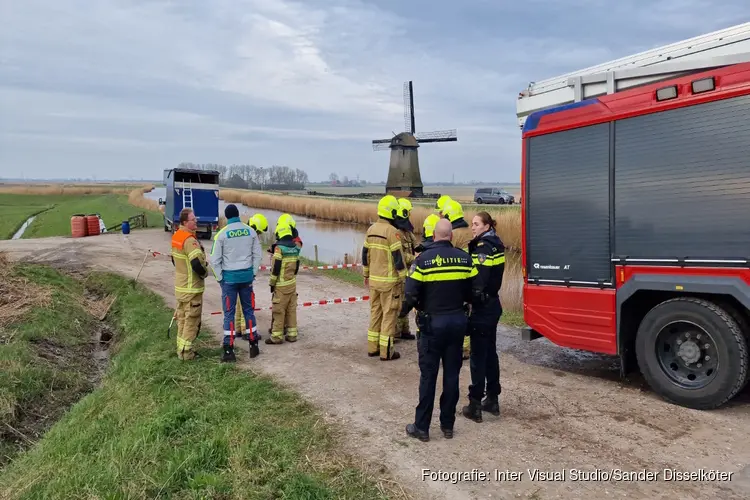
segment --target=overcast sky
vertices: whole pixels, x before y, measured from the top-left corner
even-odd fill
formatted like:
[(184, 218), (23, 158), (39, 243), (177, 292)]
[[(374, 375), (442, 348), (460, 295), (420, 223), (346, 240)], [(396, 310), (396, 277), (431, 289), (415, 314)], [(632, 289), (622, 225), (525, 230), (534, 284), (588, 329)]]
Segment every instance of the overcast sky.
[(386, 179), (389, 152), (372, 152), (371, 141), (404, 130), (402, 86), (407, 79), (414, 82), (417, 132), (457, 128), (458, 143), (426, 144), (419, 149), (423, 181), (450, 181), (453, 170), (474, 180), (518, 182), (520, 171), (520, 136), (515, 115), (516, 96), (531, 82), (750, 20), (748, 0), (525, 0), (518, 2), (495, 0), (304, 0), (0, 0), (0, 177), (53, 178), (129, 178), (160, 179), (162, 170), (182, 162), (267, 165), (282, 164), (306, 170), (312, 180), (326, 179), (331, 172), (374, 181)]

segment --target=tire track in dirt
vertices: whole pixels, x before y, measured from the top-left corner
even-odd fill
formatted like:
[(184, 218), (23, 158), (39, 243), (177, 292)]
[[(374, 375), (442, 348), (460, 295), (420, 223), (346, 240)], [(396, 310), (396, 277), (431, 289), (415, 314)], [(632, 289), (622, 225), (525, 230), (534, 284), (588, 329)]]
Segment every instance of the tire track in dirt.
[[(429, 444), (407, 438), (403, 427), (411, 421), (417, 400), (419, 375), (415, 342), (406, 340), (396, 344), (403, 357), (395, 362), (384, 362), (366, 356), (367, 303), (299, 308), (300, 342), (275, 346), (261, 345), (261, 356), (251, 361), (246, 355), (246, 342), (238, 342), (240, 366), (267, 373), (321, 407), (340, 432), (348, 450), (369, 463), (380, 465), (415, 496), (429, 499), (498, 498), (708, 498), (737, 499), (750, 497), (750, 451), (744, 446), (750, 436), (750, 396), (747, 391), (724, 409), (704, 413), (667, 404), (643, 387), (642, 380), (619, 382), (617, 359), (555, 347), (544, 339), (528, 343), (521, 342), (515, 329), (500, 327), (498, 338), (503, 389), (500, 419), (488, 414), (481, 425), (457, 416), (454, 440), (445, 440), (439, 430), (437, 400)], [(162, 230), (132, 232), (127, 241), (117, 234), (78, 239), (54, 238), (0, 242), (0, 251), (9, 249), (11, 258), (27, 257), (70, 267), (108, 269), (135, 278), (147, 248), (167, 253), (170, 239)], [(557, 471), (574, 468), (583, 470), (608, 469), (660, 471), (659, 482), (530, 481), (525, 470)], [(298, 290), (300, 300), (362, 295), (364, 289), (325, 278), (325, 274), (299, 273)], [(423, 467), (435, 471), (507, 470), (524, 473), (521, 481), (434, 481), (422, 479)], [(160, 294), (173, 306), (172, 266), (168, 259), (148, 259), (138, 281)], [(701, 468), (744, 473), (725, 483), (663, 481), (661, 472), (665, 467), (694, 472)], [(209, 278), (204, 301), (204, 323), (216, 332), (221, 332), (221, 317), (207, 315), (220, 307), (220, 287)], [(256, 280), (256, 299), (260, 308), (271, 303), (266, 272)], [(465, 404), (470, 376), (467, 362), (461, 372), (461, 405)], [(260, 330), (266, 338), (271, 311), (256, 312)], [(436, 400), (441, 391), (439, 375)]]

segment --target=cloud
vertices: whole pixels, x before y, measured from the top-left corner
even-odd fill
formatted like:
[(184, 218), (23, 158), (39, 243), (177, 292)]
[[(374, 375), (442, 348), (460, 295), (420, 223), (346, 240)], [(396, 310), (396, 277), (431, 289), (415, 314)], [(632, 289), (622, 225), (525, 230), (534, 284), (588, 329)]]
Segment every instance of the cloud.
[(530, 0), (522, 4), (476, 0), (458, 3), (345, 0), (181, 0), (66, 0), (28, 0), (3, 4), (0, 26), (0, 176), (86, 176), (111, 177), (126, 171), (136, 177), (160, 178), (162, 169), (183, 161), (263, 164), (277, 163), (305, 169), (313, 179), (324, 179), (333, 171), (374, 181), (386, 178), (388, 154), (372, 152), (370, 140), (404, 130), (402, 81), (414, 80), (417, 131), (458, 128), (458, 143), (424, 145), (419, 151), (424, 180), (448, 181), (457, 167), (474, 179), (517, 181), (520, 167), (520, 137), (515, 116), (516, 95), (531, 81), (537, 81), (741, 21), (745, 2), (724, 1), (718, 14), (711, 2), (660, 0), (639, 6), (635, 1), (574, 0), (574, 4), (547, 0)]

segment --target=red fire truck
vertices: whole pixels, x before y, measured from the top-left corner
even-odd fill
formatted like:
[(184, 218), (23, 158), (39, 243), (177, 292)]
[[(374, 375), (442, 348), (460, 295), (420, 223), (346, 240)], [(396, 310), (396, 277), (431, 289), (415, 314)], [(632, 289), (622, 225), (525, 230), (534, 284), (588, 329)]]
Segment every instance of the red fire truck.
[(670, 402), (695, 409), (714, 409), (737, 395), (750, 378), (750, 22), (532, 85), (519, 96), (518, 116), (522, 131), (522, 210), (525, 340), (544, 337), (560, 346), (620, 356), (622, 376), (638, 368), (654, 392)]

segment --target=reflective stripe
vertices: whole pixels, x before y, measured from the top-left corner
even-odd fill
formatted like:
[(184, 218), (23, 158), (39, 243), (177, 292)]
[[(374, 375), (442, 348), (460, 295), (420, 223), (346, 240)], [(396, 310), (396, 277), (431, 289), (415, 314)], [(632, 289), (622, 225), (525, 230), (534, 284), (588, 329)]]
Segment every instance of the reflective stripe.
[(204, 292), (204, 287), (179, 287), (175, 286), (175, 291), (179, 293), (199, 293)]
[(184, 339), (180, 337), (177, 337), (177, 346), (178, 350), (182, 351), (183, 350), (190, 350), (192, 347), (192, 341), (189, 341)]
[(472, 255), (472, 261), (474, 265), (481, 265), (490, 267), (505, 264), (505, 256), (503, 252), (495, 254), (485, 256), (485, 260), (481, 263), (477, 255)]
[(479, 273), (475, 267), (470, 268), (462, 266), (448, 266), (439, 268), (423, 269), (417, 266), (411, 276), (414, 280), (422, 282), (431, 282), (454, 281), (470, 278), (475, 276)]
[(390, 343), (391, 337), (384, 335), (381, 334), (379, 337), (379, 342), (380, 346), (387, 347), (388, 347)]
[(200, 249), (196, 249), (189, 253), (187, 259), (189, 261), (198, 256), (202, 254), (202, 250)]
[(368, 330), (368, 341), (373, 342), (378, 342), (379, 336), (380, 338), (380, 333), (371, 331)]
[(387, 283), (392, 282), (396, 282), (400, 281), (401, 277), (400, 276), (390, 277), (386, 277), (370, 276), (369, 279), (370, 281), (379, 282), (383, 282)]

